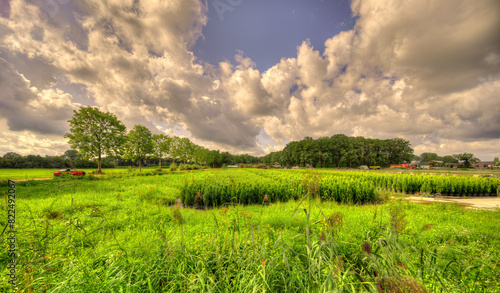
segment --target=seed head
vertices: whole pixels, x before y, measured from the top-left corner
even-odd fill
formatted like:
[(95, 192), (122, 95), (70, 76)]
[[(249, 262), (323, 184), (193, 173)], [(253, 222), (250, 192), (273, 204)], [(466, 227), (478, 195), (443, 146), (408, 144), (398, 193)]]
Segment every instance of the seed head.
[(372, 251), (372, 248), (369, 242), (365, 242), (362, 246), (362, 251), (368, 255), (370, 255)]

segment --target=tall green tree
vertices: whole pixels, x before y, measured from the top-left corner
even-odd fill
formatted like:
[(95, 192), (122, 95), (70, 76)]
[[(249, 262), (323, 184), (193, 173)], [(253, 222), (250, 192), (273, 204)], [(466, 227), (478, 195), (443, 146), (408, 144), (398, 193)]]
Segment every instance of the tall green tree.
[(212, 168), (215, 168), (216, 165), (220, 165), (222, 163), (223, 157), (220, 152), (219, 150), (211, 150), (213, 151), (208, 151), (207, 158), (207, 164), (212, 165)]
[(498, 157), (495, 157), (493, 163), (494, 166), (500, 166), (500, 161)]
[(65, 152), (62, 157), (65, 159), (67, 159), (71, 161), (74, 161), (79, 155), (77, 151), (75, 150), (69, 150), (65, 151)]
[(467, 168), (471, 166), (471, 162), (472, 162), (476, 163), (480, 161), (474, 154), (470, 153), (461, 153), (459, 154), (453, 154), (453, 157), (460, 161), (461, 161), (465, 162), (462, 164)]
[(197, 164), (201, 165), (207, 162), (208, 157), (209, 153), (209, 150), (201, 146), (195, 145), (193, 145), (193, 156), (194, 160)]
[(114, 114), (101, 112), (98, 108), (87, 106), (74, 111), (73, 119), (68, 120), (70, 127), (70, 132), (66, 133), (64, 137), (69, 139), (70, 148), (76, 149), (85, 159), (93, 158), (97, 158), (98, 162), (98, 172), (101, 173), (101, 164), (103, 155), (110, 156), (121, 155), (121, 147), (125, 141), (126, 127), (117, 118)]
[(193, 143), (186, 137), (178, 139), (177, 150), (177, 156), (178, 154), (180, 160), (182, 160), (184, 164), (185, 164), (187, 160), (192, 158), (193, 148)]
[(413, 150), (409, 141), (405, 140), (401, 138), (394, 138), (388, 140), (389, 150), (389, 154), (388, 159), (391, 164), (398, 164), (406, 162), (411, 162), (413, 155)]
[(22, 157), (21, 155), (14, 152), (9, 152), (3, 155), (4, 160), (5, 159), (13, 159)]
[(443, 156), (442, 159), (444, 163), (458, 163), (458, 160), (454, 158), (454, 157), (450, 155), (445, 155), (447, 156)]
[(439, 160), (440, 162), (441, 158), (435, 153), (425, 152), (426, 153), (422, 153), (420, 156), (422, 162), (436, 161)]
[(164, 134), (162, 134), (156, 135), (156, 134), (152, 136), (153, 144), (153, 155), (154, 157), (159, 159), (159, 170), (163, 169), (162, 168), (162, 159), (166, 157), (170, 157), (172, 153), (171, 150), (172, 142), (172, 138)]
[(142, 159), (146, 157), (147, 155), (152, 154), (154, 150), (154, 146), (151, 131), (144, 126), (140, 125), (135, 125), (133, 129), (128, 133), (127, 137), (127, 141), (125, 144), (125, 157), (134, 161), (139, 161), (139, 168), (142, 172)]

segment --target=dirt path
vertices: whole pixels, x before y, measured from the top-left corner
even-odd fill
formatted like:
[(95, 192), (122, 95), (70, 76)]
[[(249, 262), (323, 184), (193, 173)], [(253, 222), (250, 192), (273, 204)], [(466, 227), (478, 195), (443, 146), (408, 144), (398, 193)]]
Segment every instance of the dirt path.
[(475, 209), (479, 209), (496, 210), (500, 211), (500, 197), (487, 197), (465, 198), (448, 198), (438, 197), (434, 198), (413, 196), (412, 196), (402, 198), (406, 199), (416, 203), (428, 204), (441, 202), (448, 203), (452, 203), (465, 207), (463, 208)]
[[(55, 177), (50, 177), (52, 178), (27, 178), (29, 179), (24, 178), (20, 179), (22, 178), (16, 179), (9, 179), (15, 182), (18, 182), (32, 180), (50, 180), (54, 178)], [(8, 179), (1, 179), (0, 182), (8, 181)]]

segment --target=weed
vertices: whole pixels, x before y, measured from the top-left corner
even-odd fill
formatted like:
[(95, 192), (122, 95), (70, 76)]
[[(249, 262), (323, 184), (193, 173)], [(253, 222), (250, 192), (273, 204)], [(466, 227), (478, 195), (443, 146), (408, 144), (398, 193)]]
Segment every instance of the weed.
[(399, 233), (405, 231), (407, 222), (405, 218), (406, 214), (404, 208), (400, 205), (396, 204), (391, 206), (390, 206), (389, 210), (390, 218), (390, 222), (391, 226), (395, 231)]
[(181, 207), (178, 205), (176, 205), (173, 209), (173, 215), (172, 217), (175, 223), (182, 224), (183, 222), (183, 220), (181, 211)]

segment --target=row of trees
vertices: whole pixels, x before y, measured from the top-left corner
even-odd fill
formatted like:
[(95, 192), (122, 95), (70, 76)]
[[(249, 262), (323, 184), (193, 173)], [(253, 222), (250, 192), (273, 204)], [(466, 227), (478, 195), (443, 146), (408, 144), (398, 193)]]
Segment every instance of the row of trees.
[(215, 167), (224, 164), (234, 164), (241, 163), (248, 164), (263, 163), (272, 164), (276, 162), (290, 166), (298, 165), (302, 166), (309, 165), (319, 167), (356, 167), (360, 165), (366, 165), (387, 166), (391, 164), (408, 163), (415, 159), (419, 159), (423, 161), (442, 160), (446, 162), (463, 161), (467, 164), (478, 159), (467, 153), (450, 156), (440, 157), (432, 153), (424, 153), (419, 157), (414, 156), (409, 141), (399, 138), (382, 140), (378, 139), (369, 139), (362, 137), (349, 137), (342, 134), (314, 139), (307, 137), (300, 141), (291, 142), (281, 151), (271, 153), (259, 159), (249, 155), (233, 155), (227, 152), (222, 153), (218, 150), (209, 150), (193, 143), (188, 138), (172, 137), (162, 134), (152, 134), (149, 129), (141, 125), (136, 125), (128, 134), (124, 125), (113, 113), (104, 113), (93, 107), (83, 107), (75, 111), (72, 119), (68, 121), (70, 125), (70, 132), (65, 135), (74, 150), (66, 152), (64, 156), (58, 157), (22, 156), (10, 153), (0, 160), (0, 167), (7, 168), (58, 168), (63, 166), (80, 167), (94, 167), (89, 159), (97, 159), (97, 168), (100, 173), (104, 163), (107, 168), (114, 164), (123, 165), (123, 163), (138, 162), (140, 170), (144, 159), (157, 161), (161, 170), (162, 161), (167, 160), (175, 164), (176, 160), (180, 161)]
[(318, 167), (356, 167), (360, 165), (366, 165), (387, 166), (391, 164), (396, 164), (410, 162), (413, 157), (413, 150), (410, 146), (410, 142), (400, 138), (396, 138), (383, 140), (360, 137), (349, 137), (342, 134), (338, 134), (331, 137), (323, 137), (316, 140), (308, 137), (300, 141), (291, 142), (281, 151), (270, 153), (262, 159), (266, 163), (279, 162), (286, 165), (295, 166), (295, 165), (304, 166), (307, 164)]
[(143, 159), (157, 159), (161, 170), (162, 160), (169, 160), (175, 164), (176, 160), (186, 162), (215, 167), (224, 164), (233, 164), (238, 162), (247, 163), (257, 162), (258, 158), (247, 155), (234, 156), (226, 152), (222, 153), (218, 150), (209, 150), (193, 143), (188, 138), (172, 137), (162, 134), (152, 134), (149, 129), (141, 125), (136, 125), (127, 135), (126, 128), (113, 113), (104, 113), (93, 107), (84, 107), (74, 111), (72, 119), (68, 121), (70, 125), (70, 132), (64, 136), (69, 139), (70, 146), (77, 151), (84, 159), (97, 158), (98, 172), (101, 172), (102, 160), (103, 156), (130, 160), (138, 163), (141, 170)]
[[(61, 156), (49, 156), (31, 155), (23, 156), (14, 152), (10, 152), (1, 157), (0, 158), (0, 168), (18, 168), (22, 169), (37, 168), (42, 168), (57, 169), (66, 167), (69, 168), (97, 168), (97, 162), (85, 159), (73, 150), (68, 150)], [(116, 165), (116, 161), (109, 158), (104, 158), (102, 161), (102, 166), (106, 168), (115, 167)]]
[[(14, 152), (10, 152), (0, 157), (0, 168), (4, 168), (8, 169), (17, 168), (21, 169), (40, 168), (56, 169), (65, 168), (98, 168), (98, 162), (92, 158), (86, 159), (75, 150), (67, 150), (62, 156), (49, 156), (31, 155), (23, 156)], [(209, 163), (205, 160), (203, 164), (208, 164), (213, 167), (219, 167), (223, 165), (234, 165), (239, 163), (248, 164), (260, 163), (259, 158), (245, 154), (241, 155), (233, 155), (228, 152), (211, 151), (208, 155)], [(101, 161), (103, 168), (114, 168), (120, 166), (138, 165), (140, 161), (134, 161), (119, 155), (114, 157), (103, 157)], [(149, 155), (141, 160), (141, 164), (152, 166), (164, 165), (164, 162), (173, 163), (176, 159), (165, 157), (162, 159), (157, 158), (153, 155)], [(201, 154), (202, 158), (206, 155), (208, 150), (204, 149)], [(175, 137), (169, 139), (173, 140), (172, 144), (176, 145), (175, 140), (180, 139)], [(194, 160), (187, 160), (190, 162), (194, 162)]]
[(458, 161), (453, 155), (439, 156), (438, 154), (429, 152), (425, 152), (418, 156), (414, 156), (414, 160), (416, 161), (423, 162), (438, 161), (442, 161), (445, 163), (458, 163)]

